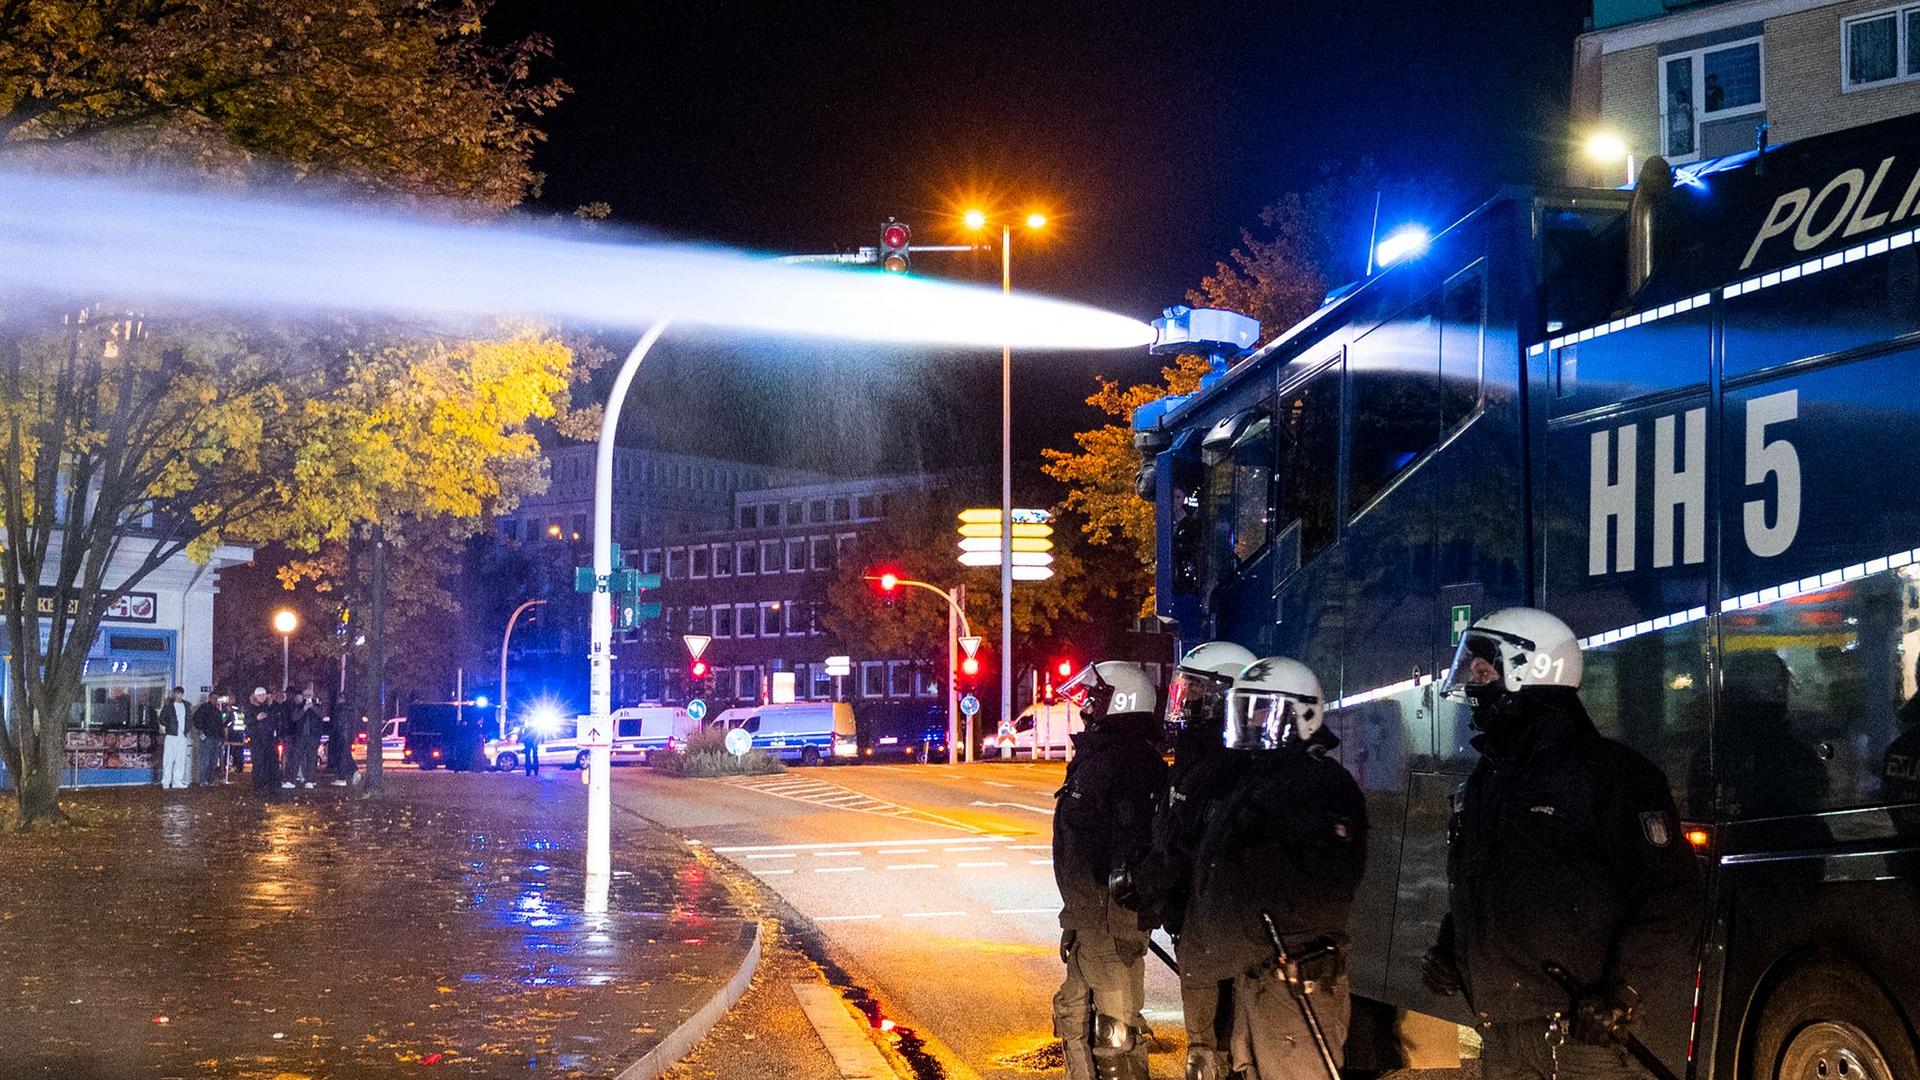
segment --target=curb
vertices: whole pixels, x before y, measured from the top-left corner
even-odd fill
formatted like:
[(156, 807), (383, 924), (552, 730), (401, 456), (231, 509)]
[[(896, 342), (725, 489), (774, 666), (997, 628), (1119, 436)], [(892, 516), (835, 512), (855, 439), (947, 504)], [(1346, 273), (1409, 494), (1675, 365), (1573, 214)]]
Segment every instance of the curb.
[(735, 974), (704, 1004), (649, 1051), (617, 1074), (615, 1080), (653, 1080), (688, 1054), (746, 992), (757, 971), (762, 955), (762, 935), (759, 921), (753, 921), (742, 925), (742, 936), (750, 939), (747, 952)]

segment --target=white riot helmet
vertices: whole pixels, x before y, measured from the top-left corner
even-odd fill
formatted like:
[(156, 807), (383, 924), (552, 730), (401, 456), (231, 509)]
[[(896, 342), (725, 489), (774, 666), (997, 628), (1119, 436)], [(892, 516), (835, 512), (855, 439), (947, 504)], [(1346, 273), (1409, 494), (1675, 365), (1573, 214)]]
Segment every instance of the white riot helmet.
[(1153, 682), (1140, 664), (1118, 661), (1103, 661), (1090, 664), (1059, 688), (1060, 696), (1075, 706), (1090, 727), (1107, 716), (1113, 715), (1157, 712), (1158, 695)]
[(1516, 606), (1481, 617), (1462, 635), (1451, 667), (1440, 686), (1440, 692), (1451, 699), (1483, 707), (1505, 695), (1543, 687), (1579, 688), (1583, 673), (1582, 652), (1572, 631), (1561, 619), (1537, 609)]
[(1190, 713), (1196, 718), (1208, 715), (1211, 706), (1224, 707), (1227, 695), (1239, 673), (1256, 659), (1250, 651), (1232, 642), (1212, 641), (1196, 646), (1180, 660), (1168, 688), (1166, 718), (1169, 724), (1185, 724)]
[(1225, 747), (1235, 750), (1270, 750), (1308, 743), (1323, 727), (1326, 708), (1322, 686), (1311, 670), (1300, 662), (1282, 657), (1267, 657), (1246, 666), (1235, 681), (1229, 696), (1224, 734)]

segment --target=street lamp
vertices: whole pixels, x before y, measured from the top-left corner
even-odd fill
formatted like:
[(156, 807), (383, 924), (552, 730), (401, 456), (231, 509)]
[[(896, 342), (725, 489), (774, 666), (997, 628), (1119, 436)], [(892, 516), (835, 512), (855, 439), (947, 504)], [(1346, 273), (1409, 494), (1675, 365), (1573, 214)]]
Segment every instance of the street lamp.
[(290, 636), (298, 628), (299, 620), (297, 613), (287, 608), (282, 608), (272, 615), (272, 627), (283, 638), (283, 670), (282, 691), (286, 690), (290, 683), (289, 667), (290, 645)]
[[(1001, 421), (1001, 533), (1000, 590), (1002, 635), (1000, 717), (1004, 723), (1013, 716), (1012, 584), (1011, 411), (1011, 341), (1003, 344)], [(1003, 295), (1011, 295), (1011, 239), (1013, 224), (1009, 218), (1001, 221), (1002, 239), (1002, 273)], [(963, 222), (969, 230), (977, 232), (988, 225), (988, 216), (985, 211), (975, 208), (965, 211)], [(1028, 231), (1039, 231), (1047, 225), (1047, 216), (1038, 212), (1029, 212), (1023, 221)]]
[(1592, 161), (1603, 166), (1617, 166), (1624, 161), (1627, 184), (1634, 181), (1635, 157), (1626, 141), (1617, 132), (1602, 130), (1590, 134), (1584, 144), (1585, 155)]
[(530, 599), (520, 604), (511, 614), (503, 634), (500, 657), (499, 702), (499, 736), (505, 739), (508, 720), (508, 650), (510, 639), (516, 623), (521, 614), (533, 607), (546, 604), (546, 599)]

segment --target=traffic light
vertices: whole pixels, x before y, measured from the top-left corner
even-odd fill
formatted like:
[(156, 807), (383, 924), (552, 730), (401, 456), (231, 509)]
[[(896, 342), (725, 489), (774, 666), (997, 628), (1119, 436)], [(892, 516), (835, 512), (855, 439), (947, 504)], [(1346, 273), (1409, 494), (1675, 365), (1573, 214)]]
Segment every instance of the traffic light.
[(976, 677), (980, 670), (979, 660), (973, 656), (968, 656), (962, 660), (960, 668), (961, 674), (968, 677)]
[(689, 678), (697, 683), (705, 680), (710, 672), (710, 667), (704, 659), (697, 658), (690, 661), (689, 672)]
[(909, 268), (910, 227), (905, 223), (889, 218), (883, 228), (880, 249), (881, 267), (888, 272), (905, 273)]
[(1074, 670), (1072, 661), (1068, 658), (1060, 658), (1054, 665), (1054, 672), (1057, 677), (1063, 680), (1072, 676)]
[(890, 570), (883, 570), (863, 575), (876, 588), (882, 600), (890, 606), (897, 599), (902, 580), (896, 571)]

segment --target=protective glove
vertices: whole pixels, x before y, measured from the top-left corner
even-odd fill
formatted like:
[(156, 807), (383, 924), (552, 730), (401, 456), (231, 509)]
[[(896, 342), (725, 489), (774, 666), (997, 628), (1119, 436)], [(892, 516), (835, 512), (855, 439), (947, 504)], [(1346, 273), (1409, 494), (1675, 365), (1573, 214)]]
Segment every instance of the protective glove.
[(1063, 964), (1068, 963), (1073, 948), (1077, 938), (1077, 932), (1073, 929), (1065, 929), (1062, 934), (1060, 946), (1060, 959)]
[(1449, 997), (1459, 993), (1464, 986), (1457, 968), (1450, 956), (1443, 955), (1437, 948), (1428, 950), (1424, 958), (1422, 980), (1427, 989), (1438, 996)]
[(1639, 996), (1630, 986), (1610, 981), (1590, 987), (1576, 998), (1574, 1003), (1571, 1035), (1578, 1041), (1592, 1045), (1608, 1045), (1616, 1043), (1632, 1023)]

